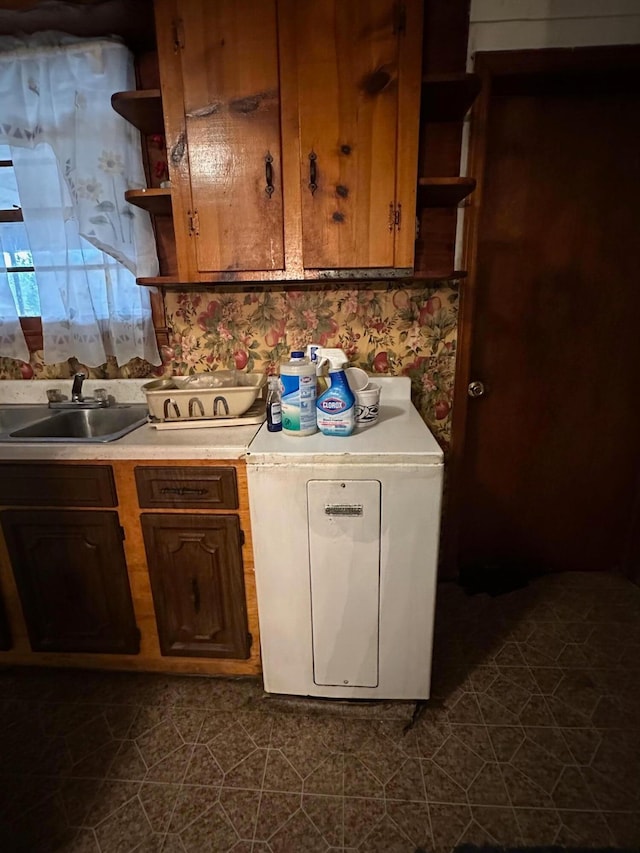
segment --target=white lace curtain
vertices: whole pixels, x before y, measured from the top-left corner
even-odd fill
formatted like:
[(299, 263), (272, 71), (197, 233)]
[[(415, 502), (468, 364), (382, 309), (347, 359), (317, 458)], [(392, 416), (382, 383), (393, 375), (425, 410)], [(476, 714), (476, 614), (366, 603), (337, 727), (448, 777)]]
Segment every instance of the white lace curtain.
[[(136, 276), (156, 276), (159, 268), (149, 214), (124, 202), (124, 190), (145, 186), (139, 133), (111, 109), (110, 99), (113, 92), (135, 88), (132, 58), (125, 46), (113, 39), (82, 40), (59, 33), (43, 33), (23, 38), (0, 37), (0, 143), (10, 146), (23, 217), (35, 268), (43, 328), (45, 362), (56, 363), (73, 356), (88, 366), (102, 365), (110, 354), (121, 364), (137, 356), (156, 364), (160, 363), (152, 322), (149, 291), (135, 284)], [(4, 267), (0, 272), (0, 355), (28, 360), (28, 353)]]

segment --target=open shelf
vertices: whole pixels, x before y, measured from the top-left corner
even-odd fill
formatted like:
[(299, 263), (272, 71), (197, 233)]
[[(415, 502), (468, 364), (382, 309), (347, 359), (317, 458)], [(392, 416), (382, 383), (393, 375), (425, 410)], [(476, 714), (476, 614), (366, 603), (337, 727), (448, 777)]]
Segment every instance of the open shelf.
[(171, 196), (171, 189), (157, 188), (150, 189), (130, 190), (125, 192), (124, 196), (126, 201), (131, 203), (145, 210), (154, 215), (171, 215), (172, 211)]
[(458, 73), (454, 74), (433, 74), (423, 77), (422, 104), (422, 112), (423, 120), (436, 122), (455, 121), (462, 121), (480, 91), (481, 85), (480, 77), (475, 74)]
[(164, 134), (163, 111), (160, 89), (149, 89), (147, 90), (139, 90), (119, 92), (112, 95), (111, 102), (113, 109), (144, 134)]
[(476, 183), (475, 179), (467, 177), (425, 177), (418, 180), (419, 201), (425, 207), (450, 207), (455, 206), (465, 198), (475, 189)]

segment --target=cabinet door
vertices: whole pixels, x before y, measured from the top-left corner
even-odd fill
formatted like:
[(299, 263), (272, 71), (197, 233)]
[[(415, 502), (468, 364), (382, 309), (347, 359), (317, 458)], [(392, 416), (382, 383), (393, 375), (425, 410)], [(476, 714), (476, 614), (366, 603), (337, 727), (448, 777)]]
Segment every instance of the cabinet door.
[[(190, 246), (196, 257), (191, 261), (197, 273), (240, 270), (264, 271), (284, 268), (283, 216), (278, 55), (275, 0), (182, 0), (175, 5), (173, 53), (178, 52), (182, 83), (180, 92), (169, 65), (176, 62), (165, 45), (169, 34), (158, 31), (163, 102), (168, 126), (169, 163), (174, 201), (174, 223), (176, 232), (190, 227)], [(168, 1), (159, 0), (157, 26), (166, 26)], [(180, 219), (180, 210), (186, 210), (190, 223)], [(191, 196), (189, 201), (176, 199), (179, 194)], [(171, 132), (181, 125), (181, 133)]]
[(0, 517), (33, 651), (105, 653), (137, 653), (139, 649), (139, 633), (135, 623), (118, 515), (114, 511), (5, 510)]
[(394, 266), (394, 222), (396, 198), (396, 150), (399, 95), (398, 74), (400, 42), (396, 0), (304, 0), (280, 0), (280, 27), (285, 32), (295, 29), (297, 92), (297, 106), (299, 123), (302, 212), (302, 245), (304, 268), (365, 268)]
[(162, 655), (212, 657), (244, 659), (249, 657), (249, 640), (241, 549), (241, 532), (238, 516), (173, 514), (142, 514), (141, 519)]

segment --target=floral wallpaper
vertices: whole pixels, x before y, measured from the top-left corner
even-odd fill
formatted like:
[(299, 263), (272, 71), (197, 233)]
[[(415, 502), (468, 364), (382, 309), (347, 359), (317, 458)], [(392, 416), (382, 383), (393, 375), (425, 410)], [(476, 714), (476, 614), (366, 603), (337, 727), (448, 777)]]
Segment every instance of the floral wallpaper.
[(449, 444), (457, 332), (458, 286), (450, 281), (427, 289), (422, 284), (378, 282), (360, 285), (320, 285), (300, 287), (252, 287), (241, 290), (219, 286), (206, 291), (166, 291), (165, 300), (167, 323), (170, 330), (169, 345), (162, 348), (163, 365), (158, 368), (136, 358), (120, 368), (113, 359), (97, 369), (86, 368), (74, 359), (55, 365), (44, 365), (41, 352), (33, 353), (29, 364), (0, 357), (0, 379), (31, 378), (51, 380), (69, 378), (80, 368), (93, 378), (135, 377), (181, 375), (233, 366), (251, 371), (273, 371), (290, 350), (313, 342), (344, 349), (352, 363), (373, 374), (404, 375), (411, 377), (413, 401), (445, 450)]

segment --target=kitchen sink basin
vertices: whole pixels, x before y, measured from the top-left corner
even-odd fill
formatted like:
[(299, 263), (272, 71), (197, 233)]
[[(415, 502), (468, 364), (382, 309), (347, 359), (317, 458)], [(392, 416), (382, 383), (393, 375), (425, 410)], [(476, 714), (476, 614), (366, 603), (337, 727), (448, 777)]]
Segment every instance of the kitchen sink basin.
[(49, 416), (51, 412), (46, 405), (7, 405), (0, 408), (0, 434), (4, 434), (16, 429), (23, 427)]
[(59, 411), (37, 406), (0, 409), (0, 442), (108, 442), (118, 439), (147, 422), (148, 408), (142, 404), (117, 404), (106, 408), (78, 409)]

